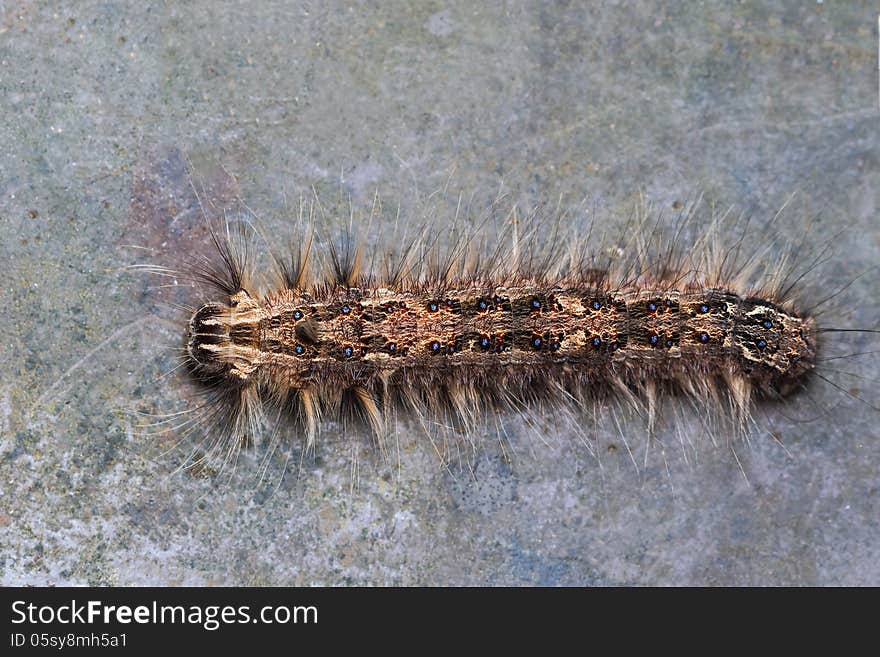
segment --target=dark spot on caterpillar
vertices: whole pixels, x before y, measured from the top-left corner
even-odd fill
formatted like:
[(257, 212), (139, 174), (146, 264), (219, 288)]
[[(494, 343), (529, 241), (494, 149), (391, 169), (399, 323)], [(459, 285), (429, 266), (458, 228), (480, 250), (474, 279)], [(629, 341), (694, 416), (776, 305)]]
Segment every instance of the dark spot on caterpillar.
[(398, 306), (402, 309), (406, 309), (407, 307), (407, 306), (406, 302), (401, 300), (401, 301), (398, 302)]
[(480, 346), (485, 349), (488, 349), (491, 345), (491, 341), (489, 337), (484, 335), (480, 337), (479, 342)]
[(345, 315), (346, 315), (350, 314), (351, 310), (350, 306), (346, 305), (342, 305), (341, 312)]
[(307, 319), (307, 320), (296, 324), (294, 331), (295, 335), (303, 342), (314, 344), (318, 342), (318, 322), (313, 319)]
[(601, 338), (598, 336), (594, 336), (591, 341), (592, 344), (594, 348), (598, 348), (601, 346), (602, 342)]
[(394, 353), (397, 349), (397, 345), (396, 343), (392, 341), (393, 342), (389, 342), (386, 346), (387, 351), (390, 353)]
[(542, 304), (541, 300), (537, 298), (533, 298), (530, 303), (532, 310), (540, 310), (542, 306)]
[(540, 349), (543, 343), (542, 337), (538, 336), (534, 336), (532, 339), (532, 346), (536, 349)]
[(295, 310), (293, 313), (293, 317), (296, 321), (297, 320), (301, 319), (303, 317), (303, 313), (299, 310)]
[(297, 355), (299, 355), (303, 354), (305, 350), (303, 346), (300, 344), (296, 344), (294, 350)]
[(437, 302), (433, 302), (433, 301), (428, 303), (427, 307), (430, 313), (431, 312), (436, 312), (439, 310), (439, 306)]
[(769, 320), (763, 320), (762, 324), (764, 328), (769, 329), (773, 328), (773, 322)]
[(428, 347), (430, 351), (434, 353), (438, 353), (440, 350), (441, 346), (439, 342), (435, 340), (430, 342)]
[(495, 306), (496, 310), (499, 309), (510, 312), (511, 306), (509, 297), (503, 297), (496, 294), (493, 298), (493, 302)]
[(656, 346), (659, 342), (660, 338), (657, 334), (651, 334), (649, 338), (649, 343), (652, 345)]
[(709, 334), (705, 332), (700, 332), (699, 335), (699, 341), (703, 343), (707, 343), (709, 340)]
[(768, 343), (763, 339), (759, 339), (756, 344), (757, 348), (762, 350), (766, 348)]
[(704, 314), (709, 312), (710, 308), (707, 304), (704, 303), (699, 306), (699, 312)]
[(343, 356), (346, 358), (351, 358), (353, 355), (354, 351), (352, 347), (350, 346), (345, 346), (343, 349)]

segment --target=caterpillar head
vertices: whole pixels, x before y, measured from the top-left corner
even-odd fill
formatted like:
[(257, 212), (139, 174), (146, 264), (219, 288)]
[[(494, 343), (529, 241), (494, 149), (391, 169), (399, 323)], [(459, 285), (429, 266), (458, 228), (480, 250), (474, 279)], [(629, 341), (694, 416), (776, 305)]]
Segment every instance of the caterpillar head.
[(260, 321), (259, 306), (246, 291), (241, 290), (229, 298), (229, 303), (209, 302), (197, 309), (189, 321), (186, 339), (186, 351), (191, 370), (199, 378), (206, 381), (217, 377), (232, 378), (246, 381), (258, 365), (257, 358), (259, 351), (259, 327)]

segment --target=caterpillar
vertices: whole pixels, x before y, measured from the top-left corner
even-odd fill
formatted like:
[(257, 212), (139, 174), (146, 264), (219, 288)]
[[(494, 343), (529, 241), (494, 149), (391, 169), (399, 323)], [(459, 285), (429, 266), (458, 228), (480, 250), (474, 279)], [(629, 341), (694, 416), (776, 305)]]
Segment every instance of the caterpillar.
[[(804, 242), (789, 244), (785, 256), (771, 259), (780, 243), (768, 225), (756, 232), (749, 217), (703, 216), (696, 201), (667, 221), (642, 207), (618, 234), (609, 237), (598, 223), (563, 214), (550, 221), (536, 213), (521, 221), (515, 211), (505, 214), (494, 232), (485, 220), (442, 245), (432, 224), (394, 245), (370, 245), (357, 239), (353, 227), (320, 251), (308, 222), (298, 221), (298, 245), (283, 250), (269, 246), (270, 266), (255, 271), (252, 246), (260, 231), (249, 221), (226, 220), (209, 224), (212, 253), (191, 259), (184, 272), (203, 292), (202, 300), (186, 309), (180, 360), (203, 398), (191, 416), (174, 428), (201, 435), (188, 466), (230, 461), (241, 447), (267, 438), (275, 445), (285, 431), (313, 451), (325, 426), (365, 427), (383, 451), (394, 419), (409, 418), (425, 431), (477, 435), (500, 414), (546, 414), (576, 426), (609, 403), (643, 416), (648, 433), (654, 432), (665, 401), (672, 399), (695, 409), (710, 435), (748, 436), (756, 403), (780, 403), (818, 378), (863, 401), (821, 374), (825, 334), (852, 329), (822, 326), (816, 319), (836, 294), (805, 298), (804, 278), (828, 257), (829, 244), (809, 251)], [(180, 270), (145, 264), (151, 273), (178, 278)]]

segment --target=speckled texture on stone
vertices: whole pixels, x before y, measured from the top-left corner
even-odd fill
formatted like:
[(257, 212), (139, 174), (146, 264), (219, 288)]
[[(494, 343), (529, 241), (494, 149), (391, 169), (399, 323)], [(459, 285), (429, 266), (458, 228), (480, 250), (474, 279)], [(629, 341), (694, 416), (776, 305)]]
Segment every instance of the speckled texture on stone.
[[(123, 267), (145, 257), (130, 244), (185, 252), (196, 237), (186, 231), (196, 213), (186, 166), (220, 205), (240, 197), (273, 229), (280, 228), (300, 195), (316, 189), (367, 204), (377, 188), (387, 202), (409, 208), (446, 184), (489, 199), (503, 182), (512, 201), (594, 198), (613, 209), (627, 208), (640, 193), (663, 208), (695, 194), (768, 218), (795, 191), (798, 217), (819, 217), (817, 240), (846, 225), (828, 283), (832, 290), (875, 264), (880, 250), (876, 6), (872, 3), (587, 3), (567, 2), (189, 3), (0, 2), (0, 261), (4, 262), (0, 398), (0, 584), (880, 584), (878, 413), (825, 387), (815, 393), (828, 412), (808, 423), (776, 418), (781, 447), (764, 435), (737, 449), (657, 447), (636, 468), (622, 448), (597, 458), (545, 417), (542, 442), (530, 431), (513, 431), (506, 452), (490, 438), (446, 472), (423, 437), (403, 436), (398, 457), (382, 463), (364, 442), (357, 443), (358, 487), (351, 487), (352, 446), (328, 437), (314, 457), (261, 485), (248, 477), (260, 464), (246, 457), (229, 482), (178, 474), (167, 442), (137, 434), (128, 408), (168, 413), (181, 403), (173, 380), (155, 381), (170, 366), (179, 331), (161, 319), (142, 282)], [(878, 322), (876, 271), (856, 281), (846, 292), (858, 303), (842, 321), (865, 327)], [(846, 364), (867, 378), (846, 382), (870, 394), (878, 376), (876, 358)], [(792, 412), (816, 411), (803, 400)]]

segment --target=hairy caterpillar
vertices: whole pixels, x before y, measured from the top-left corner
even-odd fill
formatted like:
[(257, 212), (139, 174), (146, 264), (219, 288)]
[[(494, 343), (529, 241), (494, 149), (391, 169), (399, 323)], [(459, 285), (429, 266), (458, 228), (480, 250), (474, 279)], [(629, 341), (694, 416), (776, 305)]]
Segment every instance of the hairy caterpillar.
[[(808, 386), (820, 374), (824, 333), (840, 329), (821, 326), (815, 318), (835, 294), (803, 300), (803, 280), (827, 254), (827, 245), (813, 250), (791, 243), (785, 257), (769, 259), (779, 241), (766, 225), (751, 242), (751, 220), (723, 215), (704, 219), (694, 203), (667, 222), (643, 208), (618, 235), (608, 236), (597, 223), (566, 215), (549, 222), (534, 216), (522, 222), (513, 211), (503, 217), (496, 232), (485, 221), (442, 246), (431, 225), (399, 246), (366, 246), (349, 231), (318, 255), (311, 231), (299, 222), (300, 245), (282, 252), (272, 247), (268, 283), (259, 284), (250, 256), (256, 231), (246, 222), (227, 221), (210, 229), (213, 253), (190, 261), (188, 276), (205, 290), (204, 299), (188, 309), (181, 360), (205, 398), (191, 417), (175, 426), (202, 435), (190, 465), (229, 461), (242, 446), (268, 436), (274, 444), (285, 429), (311, 450), (327, 421), (367, 425), (377, 445), (384, 448), (391, 418), (411, 418), (429, 433), (450, 430), (467, 436), (479, 433), (499, 412), (529, 415), (545, 409), (556, 419), (574, 424), (610, 403), (642, 415), (652, 433), (665, 399), (679, 399), (695, 409), (710, 434), (747, 435), (755, 404), (762, 399), (777, 401)], [(155, 274), (178, 277), (181, 272), (147, 265)], [(721, 234), (739, 236), (722, 243)]]

